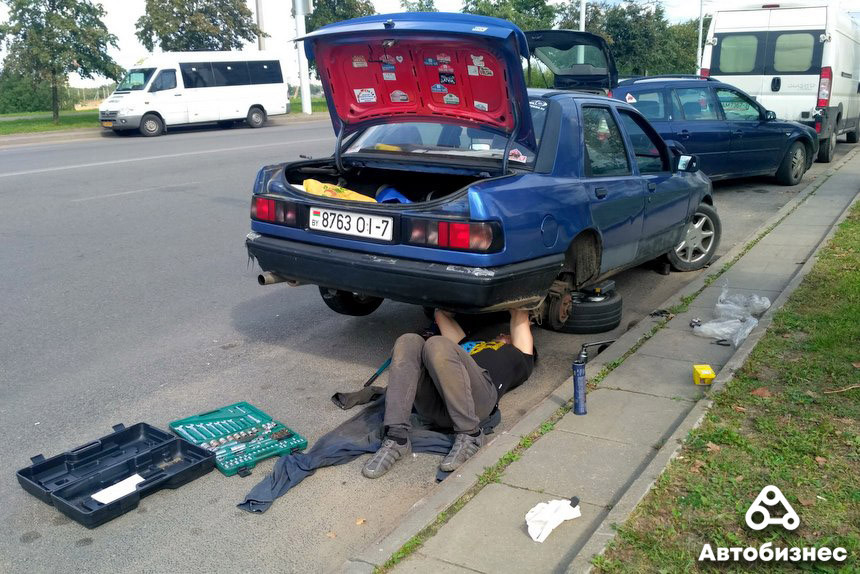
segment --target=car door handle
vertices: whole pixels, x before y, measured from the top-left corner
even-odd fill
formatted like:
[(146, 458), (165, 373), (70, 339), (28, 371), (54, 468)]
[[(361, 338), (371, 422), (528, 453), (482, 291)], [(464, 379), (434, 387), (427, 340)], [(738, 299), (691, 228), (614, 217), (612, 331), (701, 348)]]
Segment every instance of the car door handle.
[(647, 188), (649, 192), (653, 192), (656, 191), (657, 187), (656, 183), (650, 182), (647, 184)]
[(687, 140), (690, 136), (690, 132), (687, 130), (682, 130), (679, 135), (679, 139), (683, 140)]
[(732, 131), (732, 135), (740, 137), (743, 137), (744, 133), (743, 130), (739, 129)]
[(595, 195), (598, 199), (602, 199), (606, 197), (607, 193), (607, 189), (603, 187), (598, 187), (593, 191), (595, 191)]

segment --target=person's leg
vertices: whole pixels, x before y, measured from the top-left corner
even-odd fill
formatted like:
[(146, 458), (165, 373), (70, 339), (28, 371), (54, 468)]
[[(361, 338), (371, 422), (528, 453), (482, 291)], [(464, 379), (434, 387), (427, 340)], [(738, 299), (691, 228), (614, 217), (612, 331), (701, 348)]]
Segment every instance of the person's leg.
[(423, 351), (424, 363), (435, 385), (442, 396), (456, 432), (455, 442), (451, 450), (441, 463), (440, 468), (444, 471), (453, 471), (477, 452), (484, 445), (484, 435), (479, 427), (480, 421), (487, 417), (497, 403), (497, 392), (486, 371), (478, 366), (468, 353), (458, 345), (447, 339), (440, 337), (433, 337), (426, 342)]
[(410, 415), (419, 384), (426, 375), (422, 362), (422, 351), (425, 340), (418, 334), (405, 334), (398, 338), (394, 346), (385, 401), (384, 434), (380, 448), (365, 464), (361, 471), (364, 476), (370, 478), (377, 478), (385, 474), (397, 461), (411, 453), (411, 443), (409, 439), (410, 423)]

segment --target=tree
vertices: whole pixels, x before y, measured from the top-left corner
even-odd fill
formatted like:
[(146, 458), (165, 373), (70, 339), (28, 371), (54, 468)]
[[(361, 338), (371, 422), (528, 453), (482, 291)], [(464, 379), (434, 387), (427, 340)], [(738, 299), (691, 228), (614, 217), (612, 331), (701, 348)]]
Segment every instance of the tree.
[(435, 0), (401, 0), (400, 3), (403, 10), (409, 12), (437, 12), (438, 10), (435, 4)]
[(374, 14), (375, 12), (374, 6), (371, 0), (318, 0), (314, 2), (314, 9), (312, 14), (307, 17), (306, 24), (307, 32), (311, 32), (323, 26), (331, 23)]
[(152, 51), (156, 45), (163, 51), (195, 51), (234, 50), (242, 48), (246, 42), (252, 42), (264, 33), (256, 24), (245, 0), (146, 0), (145, 13), (136, 22), (136, 36), (147, 50)]
[(33, 78), (35, 85), (41, 80), (49, 83), (51, 95), (51, 107), (54, 122), (59, 123), (60, 96), (59, 88), (64, 84), (69, 73), (74, 72), (85, 78), (92, 78), (96, 73), (116, 80), (123, 71), (106, 52), (109, 46), (117, 47), (116, 37), (108, 32), (102, 20), (106, 13), (100, 4), (94, 4), (89, 0), (3, 0), (9, 9), (8, 21), (0, 26), (0, 39), (5, 43), (8, 53), (4, 68)]
[(558, 13), (555, 6), (543, 0), (465, 0), (462, 12), (496, 17), (511, 21), (524, 30), (551, 29)]
[[(43, 111), (48, 111), (52, 110), (51, 87), (49, 82), (16, 71), (7, 66), (0, 73), (0, 114), (21, 113)], [(74, 103), (69, 97), (69, 93), (63, 77), (59, 87), (60, 101), (59, 105), (60, 109), (73, 109)]]

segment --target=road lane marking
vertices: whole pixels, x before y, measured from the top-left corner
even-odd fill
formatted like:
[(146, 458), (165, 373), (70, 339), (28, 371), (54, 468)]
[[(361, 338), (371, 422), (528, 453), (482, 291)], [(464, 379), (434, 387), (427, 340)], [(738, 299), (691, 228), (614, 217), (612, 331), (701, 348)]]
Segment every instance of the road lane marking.
[(82, 198), (73, 199), (69, 202), (83, 202), (92, 200), (110, 198), (150, 191), (161, 190), (175, 188), (182, 188), (202, 183), (200, 182), (188, 182), (181, 184), (174, 184), (150, 187), (141, 189), (94, 196), (90, 196)]
[(0, 173), (0, 178), (20, 176), (86, 168), (154, 160), (194, 156), (216, 153), (222, 153), (270, 147), (331, 141), (331, 137), (291, 142), (282, 142), (225, 148), (220, 148), (209, 150), (203, 150), (170, 154), (103, 161), (69, 165), (7, 173)]

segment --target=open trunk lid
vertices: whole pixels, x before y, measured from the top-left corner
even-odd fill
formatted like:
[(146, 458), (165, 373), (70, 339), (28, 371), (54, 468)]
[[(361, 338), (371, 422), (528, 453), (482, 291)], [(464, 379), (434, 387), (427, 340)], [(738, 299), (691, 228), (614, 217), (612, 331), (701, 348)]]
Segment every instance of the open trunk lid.
[(615, 87), (618, 81), (618, 75), (613, 56), (605, 39), (599, 35), (588, 32), (567, 30), (538, 30), (525, 33), (531, 55), (544, 64), (554, 75), (554, 88), (559, 89), (605, 92)]
[(315, 60), (324, 89), (334, 129), (341, 138), (371, 125), (382, 123), (425, 121), (448, 122), (481, 127), (502, 134), (531, 149), (535, 149), (535, 137), (520, 57), (529, 57), (524, 33), (512, 23), (500, 19), (456, 13), (402, 13), (369, 16), (328, 25), (301, 38), (309, 60)]

